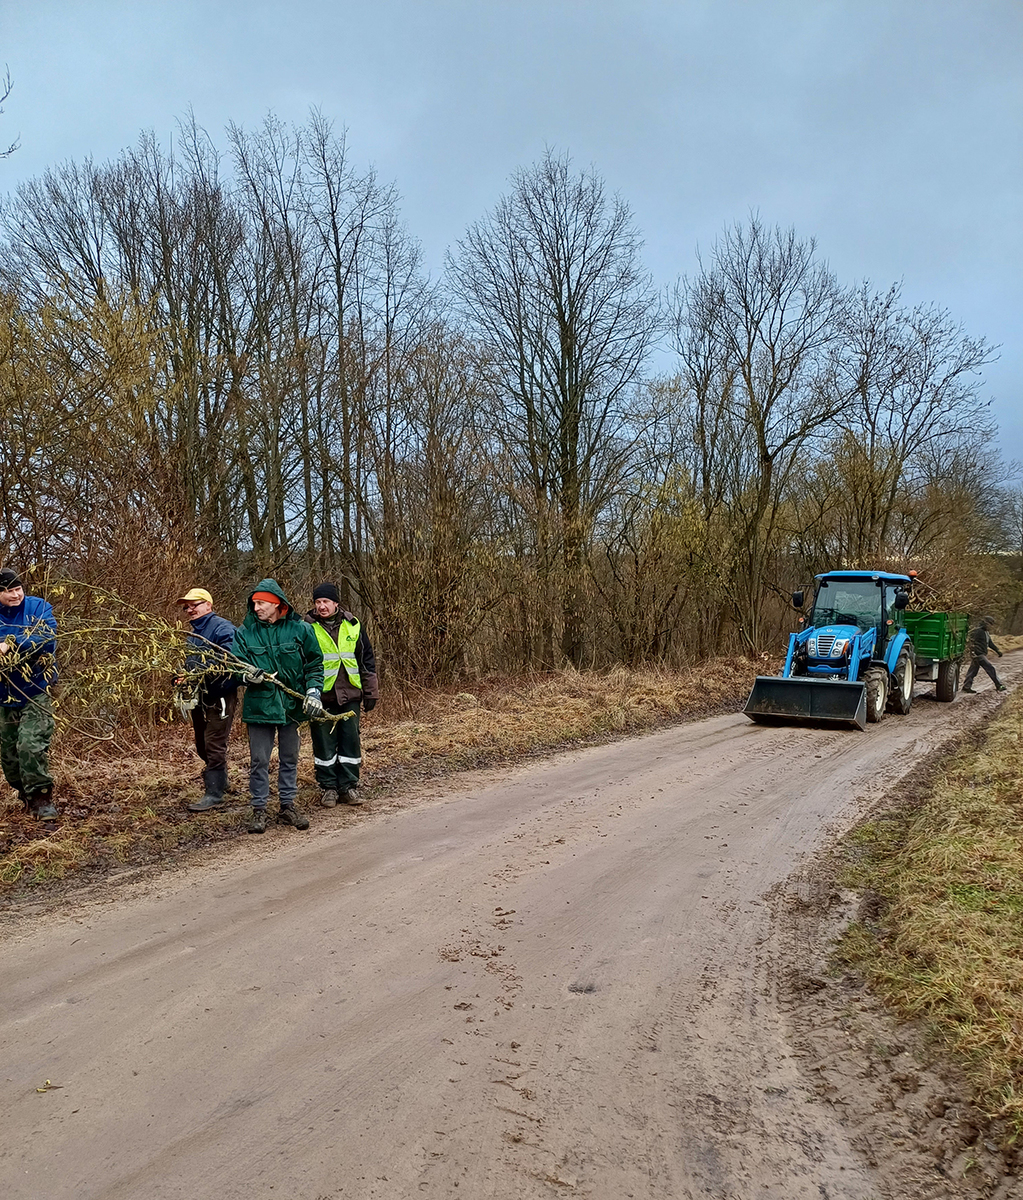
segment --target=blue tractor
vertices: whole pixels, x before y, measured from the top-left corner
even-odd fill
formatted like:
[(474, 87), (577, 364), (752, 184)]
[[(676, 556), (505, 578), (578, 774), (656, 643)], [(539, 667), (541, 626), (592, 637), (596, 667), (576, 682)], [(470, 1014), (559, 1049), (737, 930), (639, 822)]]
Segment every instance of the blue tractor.
[[(796, 721), (849, 724), (865, 730), (867, 722), (879, 722), (887, 710), (906, 715), (912, 707), (917, 655), (903, 619), (913, 582), (911, 576), (874, 571), (835, 571), (816, 576), (813, 607), (801, 630), (791, 634), (784, 668), (780, 676), (757, 678), (744, 711), (752, 720), (763, 723)], [(803, 593), (793, 593), (793, 606), (803, 609)]]

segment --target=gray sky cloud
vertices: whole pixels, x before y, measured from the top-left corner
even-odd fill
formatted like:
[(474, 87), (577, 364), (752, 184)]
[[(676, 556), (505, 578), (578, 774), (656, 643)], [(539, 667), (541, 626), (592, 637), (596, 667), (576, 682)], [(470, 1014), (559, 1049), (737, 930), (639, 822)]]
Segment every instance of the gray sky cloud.
[(422, 240), (431, 270), (440, 271), (445, 250), (499, 198), (512, 171), (537, 159), (547, 145), (571, 153), (577, 165), (593, 165), (631, 205), (646, 239), (646, 260), (661, 285), (694, 268), (697, 244), (707, 250), (723, 226), (758, 211), (763, 219), (811, 235), (842, 280), (903, 281), (905, 301), (945, 305), (970, 333), (1002, 344), (1001, 359), (986, 372), (1006, 458), (1023, 458), (1022, 349), (1023, 259), (1023, 5), (1014, 0), (604, 0), (333, 0), (216, 0), (155, 3), (137, 0), (0, 0), (0, 63), (7, 62), (16, 86), (0, 124), (0, 142), (20, 133), (22, 149), (0, 165), (3, 192), (61, 159), (112, 158), (148, 127), (166, 144), (188, 107), (219, 144), (227, 121), (255, 127), (270, 109), (287, 121), (303, 122), (313, 105), (348, 130), (353, 157), (398, 183), (409, 228)]

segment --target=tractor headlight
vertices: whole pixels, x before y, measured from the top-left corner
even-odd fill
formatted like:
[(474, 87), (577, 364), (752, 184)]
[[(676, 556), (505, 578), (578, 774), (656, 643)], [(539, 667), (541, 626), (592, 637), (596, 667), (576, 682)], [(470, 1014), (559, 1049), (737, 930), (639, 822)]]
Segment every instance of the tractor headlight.
[(809, 656), (813, 657), (817, 657), (817, 641), (816, 637), (811, 637), (807, 643), (807, 648)]
[(832, 647), (831, 654), (831, 658), (840, 658), (845, 654), (849, 646), (849, 639), (841, 639), (835, 641)]

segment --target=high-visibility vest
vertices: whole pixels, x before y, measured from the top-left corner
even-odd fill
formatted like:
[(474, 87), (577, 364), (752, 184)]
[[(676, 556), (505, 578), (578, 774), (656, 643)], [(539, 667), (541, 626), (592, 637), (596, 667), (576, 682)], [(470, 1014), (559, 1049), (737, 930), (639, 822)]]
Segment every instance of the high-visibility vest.
[(323, 656), (324, 670), (324, 691), (329, 691), (334, 687), (342, 664), (351, 687), (361, 690), (362, 686), (355, 650), (360, 631), (360, 623), (356, 619), (353, 623), (342, 619), (339, 629), (337, 643), (319, 622), (313, 622), (313, 628)]

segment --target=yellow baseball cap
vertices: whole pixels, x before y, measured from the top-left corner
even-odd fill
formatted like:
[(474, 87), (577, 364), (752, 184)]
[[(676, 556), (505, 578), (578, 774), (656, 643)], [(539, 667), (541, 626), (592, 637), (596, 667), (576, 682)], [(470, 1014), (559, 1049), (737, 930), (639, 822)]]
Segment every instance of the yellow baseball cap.
[(212, 595), (207, 590), (199, 588), (193, 588), (178, 599), (177, 603), (182, 604), (197, 601), (209, 602), (212, 606), (213, 600)]

